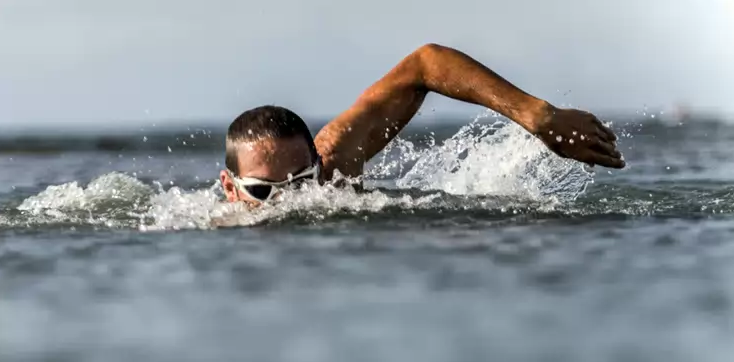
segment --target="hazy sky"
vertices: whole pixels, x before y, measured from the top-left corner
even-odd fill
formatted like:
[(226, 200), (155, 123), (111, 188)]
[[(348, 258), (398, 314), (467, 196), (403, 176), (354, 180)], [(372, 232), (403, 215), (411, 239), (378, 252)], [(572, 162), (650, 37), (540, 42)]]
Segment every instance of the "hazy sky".
[[(237, 0), (0, 0), (0, 125), (21, 126), (84, 124), (109, 125), (123, 121), (143, 124), (162, 119), (230, 119), (247, 108), (270, 102), (286, 106), (308, 117), (330, 116), (349, 106), (360, 92), (416, 47), (427, 42), (437, 42), (464, 50), (525, 90), (554, 102), (601, 110), (642, 110), (644, 106), (669, 108), (675, 102), (734, 115), (734, 8), (729, 0), (462, 0), (447, 1), (431, 0), (281, 0), (259, 1)], [(433, 98), (429, 105), (439, 112), (468, 112), (468, 108)]]

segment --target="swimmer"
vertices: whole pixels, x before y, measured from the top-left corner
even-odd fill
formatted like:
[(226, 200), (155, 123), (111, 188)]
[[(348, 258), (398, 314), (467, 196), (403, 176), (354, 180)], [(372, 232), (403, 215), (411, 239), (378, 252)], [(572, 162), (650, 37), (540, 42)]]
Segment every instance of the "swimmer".
[(364, 91), (353, 105), (328, 123), (313, 138), (305, 122), (292, 111), (282, 107), (267, 105), (248, 110), (235, 119), (229, 127), (226, 140), (225, 170), (221, 171), (220, 178), (227, 200), (231, 202), (243, 201), (255, 204), (273, 199), (281, 188), (307, 180), (315, 180), (322, 184), (332, 179), (335, 170), (348, 177), (361, 176), (365, 163), (382, 150), (408, 123), (420, 108), (427, 94), (433, 92), (461, 101), (487, 107), (507, 117), (541, 140), (548, 148), (560, 156), (589, 164), (622, 169), (625, 165), (616, 146), (617, 137), (592, 114), (581, 110), (558, 108), (523, 91), (471, 57), (455, 49), (435, 44), (428, 44), (419, 48), (402, 60), (384, 76)]

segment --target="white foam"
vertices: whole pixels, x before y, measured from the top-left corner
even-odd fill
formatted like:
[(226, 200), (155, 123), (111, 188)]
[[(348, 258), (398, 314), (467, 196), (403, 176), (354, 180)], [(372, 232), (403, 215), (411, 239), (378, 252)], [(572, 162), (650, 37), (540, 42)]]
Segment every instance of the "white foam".
[(267, 203), (255, 208), (250, 208), (241, 203), (227, 203), (220, 201), (221, 186), (217, 184), (210, 189), (187, 193), (177, 188), (173, 188), (152, 198), (146, 217), (151, 223), (140, 227), (145, 230), (203, 228), (209, 228), (233, 226), (248, 226), (268, 222), (278, 221), (291, 216), (296, 216), (301, 219), (316, 221), (338, 214), (378, 213), (388, 207), (395, 207), (408, 209), (424, 207), (431, 207), (433, 200), (440, 196), (438, 193), (416, 197), (406, 195), (391, 197), (378, 190), (361, 193), (351, 188), (336, 187), (331, 184), (321, 186), (314, 184), (305, 184), (298, 190), (285, 190), (275, 202)]
[(191, 192), (186, 192), (177, 187), (173, 187), (167, 191), (162, 191), (151, 198), (149, 207), (142, 216), (144, 221), (141, 222), (140, 229), (145, 230), (176, 229), (190, 229), (195, 228), (204, 229), (212, 227), (212, 217), (217, 214), (219, 208), (226, 206), (219, 201), (221, 197), (217, 190), (221, 189), (218, 183), (208, 189)]
[(545, 145), (516, 124), (500, 120), (490, 124), (482, 124), (477, 121), (492, 115), (479, 116), (473, 123), (463, 127), (452, 137), (439, 146), (415, 152), (415, 147), (406, 145), (404, 141), (400, 141), (400, 149), (403, 153), (402, 160), (407, 161), (417, 160), (414, 166), (404, 175), (395, 182), (399, 188), (415, 188), (423, 190), (441, 190), (449, 193), (463, 195), (494, 195), (527, 197), (540, 201), (553, 201), (568, 202), (573, 200), (585, 191), (586, 185), (593, 181), (593, 174), (584, 170), (581, 164), (560, 157), (549, 151)]
[(80, 222), (92, 224), (106, 224), (110, 226), (119, 226), (114, 218), (121, 216), (134, 216), (133, 211), (145, 202), (148, 197), (153, 193), (153, 189), (135, 178), (121, 173), (113, 172), (99, 177), (91, 181), (86, 188), (81, 187), (76, 181), (56, 186), (52, 185), (42, 192), (23, 201), (17, 208), (21, 211), (35, 223), (74, 222)]

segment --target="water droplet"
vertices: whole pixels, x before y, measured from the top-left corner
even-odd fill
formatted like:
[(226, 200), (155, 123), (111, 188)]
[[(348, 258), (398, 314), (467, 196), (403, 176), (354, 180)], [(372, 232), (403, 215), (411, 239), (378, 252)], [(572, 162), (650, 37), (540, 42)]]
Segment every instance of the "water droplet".
[(253, 131), (250, 129), (248, 129), (248, 134), (251, 135), (253, 134)]
[(553, 133), (553, 132), (551, 129), (549, 132), (549, 135), (552, 135)]
[(170, 154), (172, 151), (171, 147), (169, 146), (168, 145), (167, 149)]
[(572, 144), (574, 144), (574, 139), (569, 139), (569, 143)]
[(556, 137), (557, 142), (562, 142), (563, 139), (562, 136), (560, 136), (560, 135)]
[(583, 135), (581, 135), (580, 138), (580, 140), (583, 140), (581, 141), (585, 140), (585, 136)]
[(573, 131), (572, 133), (575, 137), (577, 135), (577, 131)]
[(142, 142), (147, 142), (148, 139), (145, 135), (142, 140), (144, 141)]

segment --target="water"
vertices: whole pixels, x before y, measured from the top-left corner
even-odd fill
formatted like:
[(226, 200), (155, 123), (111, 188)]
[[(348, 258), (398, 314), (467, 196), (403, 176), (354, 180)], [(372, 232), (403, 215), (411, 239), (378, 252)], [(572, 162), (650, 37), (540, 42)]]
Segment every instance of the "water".
[(221, 191), (216, 179), (224, 157), (221, 129), (192, 129), (167, 133), (150, 128), (115, 136), (69, 135), (4, 138), (0, 146), (0, 360), (111, 361), (137, 359), (161, 361), (218, 360), (289, 361), (728, 361), (733, 351), (734, 241), (734, 127), (714, 120), (694, 119), (670, 123), (621, 117), (614, 122), (629, 167), (625, 170), (589, 169), (549, 154), (537, 141), (489, 116), (467, 126), (413, 126), (367, 167), (364, 194), (328, 186), (290, 192), (284, 202), (254, 210), (221, 203)]

